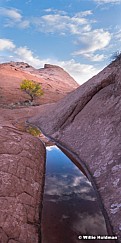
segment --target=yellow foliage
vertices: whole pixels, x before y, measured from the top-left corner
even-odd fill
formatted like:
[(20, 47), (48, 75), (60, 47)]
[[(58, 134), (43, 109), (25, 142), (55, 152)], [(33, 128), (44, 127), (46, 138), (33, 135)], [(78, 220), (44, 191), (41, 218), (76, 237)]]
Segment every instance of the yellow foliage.
[(20, 89), (24, 91), (29, 95), (30, 95), (31, 99), (32, 102), (34, 98), (38, 96), (42, 96), (44, 94), (40, 84), (32, 80), (25, 80), (27, 79), (23, 80), (21, 84), (20, 85)]
[(26, 130), (27, 132), (34, 136), (39, 136), (41, 133), (39, 129), (35, 127), (29, 126)]

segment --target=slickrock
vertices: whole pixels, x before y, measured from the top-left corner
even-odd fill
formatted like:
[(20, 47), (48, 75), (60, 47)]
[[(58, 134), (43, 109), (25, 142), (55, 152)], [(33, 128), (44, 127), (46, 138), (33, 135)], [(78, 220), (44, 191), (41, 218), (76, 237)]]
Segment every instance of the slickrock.
[[(45, 159), (46, 155), (44, 146), (40, 140), (26, 133), (27, 124), (25, 124), (25, 120), (29, 117), (33, 116), (38, 113), (39, 107), (44, 111), (48, 104), (52, 103), (63, 97), (68, 93), (78, 87), (78, 85), (70, 75), (65, 72), (62, 68), (52, 65), (46, 64), (44, 68), (38, 70), (23, 62), (12, 62), (10, 63), (0, 64), (0, 243), (40, 243), (41, 232), (40, 222), (41, 216), (42, 200)], [(23, 79), (28, 79), (33, 80), (41, 84), (44, 94), (43, 96), (35, 100), (32, 105), (24, 102), (30, 98), (26, 93), (25, 93), (20, 90), (20, 85)], [(41, 137), (43, 139), (42, 134)], [(44, 140), (44, 142), (48, 142)]]
[(44, 68), (36, 69), (26, 63), (20, 62), (9, 62), (11, 63), (6, 63), (0, 64), (0, 107), (6, 106), (6, 105), (11, 107), (15, 105), (19, 107), (24, 102), (30, 99), (29, 95), (28, 95), (24, 92), (20, 90), (20, 86), (21, 82), (25, 79), (33, 80), (41, 84), (42, 90), (44, 91), (44, 95), (40, 97), (36, 97), (34, 104), (45, 104), (55, 102), (59, 100), (65, 96), (68, 93), (75, 89), (79, 86), (73, 78), (65, 71), (61, 68), (57, 66), (46, 64)]
[(97, 194), (102, 211), (106, 220), (109, 235), (114, 235), (118, 237), (118, 242), (121, 242), (121, 59), (118, 59), (107, 67), (102, 71), (80, 87), (68, 95), (56, 104), (50, 105), (42, 114), (41, 109), (39, 115), (30, 119), (29, 122), (36, 125), (48, 136), (55, 141), (57, 145), (64, 149), (82, 165), (92, 183)]
[(5, 126), (2, 124), (0, 127), (0, 243), (36, 243), (40, 242), (40, 223), (41, 209), (43, 186), (43, 181), (45, 158), (45, 149), (43, 145), (39, 139), (31, 136), (31, 135), (23, 133), (19, 131), (14, 128)]

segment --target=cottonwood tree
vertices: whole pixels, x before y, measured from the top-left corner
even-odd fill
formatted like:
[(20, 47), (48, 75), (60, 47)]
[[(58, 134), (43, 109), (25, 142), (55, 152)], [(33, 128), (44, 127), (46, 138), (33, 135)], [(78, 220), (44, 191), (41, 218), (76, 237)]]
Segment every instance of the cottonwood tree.
[(30, 101), (33, 102), (34, 98), (37, 97), (42, 96), (44, 93), (42, 89), (40, 84), (32, 80), (29, 80), (25, 79), (25, 81), (24, 79), (20, 85), (20, 89), (27, 93), (30, 97)]

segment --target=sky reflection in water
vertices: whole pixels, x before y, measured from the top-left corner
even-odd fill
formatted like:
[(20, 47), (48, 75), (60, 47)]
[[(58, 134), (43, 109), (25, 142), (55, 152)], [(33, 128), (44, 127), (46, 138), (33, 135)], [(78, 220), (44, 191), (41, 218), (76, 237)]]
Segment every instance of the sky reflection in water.
[[(56, 146), (47, 147), (47, 156), (46, 173), (45, 188), (43, 204), (42, 230), (42, 243), (75, 243), (84, 242), (78, 239), (78, 235), (106, 235), (107, 233), (104, 219), (99, 209), (94, 191), (90, 183), (82, 172), (72, 163), (68, 157), (63, 154)], [(91, 240), (84, 240), (85, 243), (89, 241), (90, 243), (95, 241)], [(99, 239), (97, 242), (100, 243)]]

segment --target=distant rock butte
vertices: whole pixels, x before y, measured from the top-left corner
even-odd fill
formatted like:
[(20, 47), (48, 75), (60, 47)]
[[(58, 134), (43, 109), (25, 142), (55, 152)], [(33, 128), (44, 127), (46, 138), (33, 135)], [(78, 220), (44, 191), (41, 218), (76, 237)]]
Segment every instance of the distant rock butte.
[(49, 64), (45, 64), (44, 67), (45, 68), (54, 68), (61, 69), (64, 70), (62, 68), (56, 65)]
[(44, 68), (36, 69), (28, 64), (23, 62), (9, 62), (11, 63), (6, 63), (0, 64), (0, 104), (8, 104), (12, 103), (21, 102), (26, 100), (30, 97), (28, 95), (20, 90), (20, 83), (21, 83), (23, 79), (28, 79), (33, 80), (40, 83), (45, 94), (41, 97), (36, 98), (35, 103), (39, 104), (43, 104), (55, 102), (62, 98), (68, 93), (75, 89), (79, 86), (73, 78), (65, 71), (61, 68), (57, 66), (48, 64), (45, 64)]
[(82, 165), (90, 180), (91, 180), (97, 194), (107, 225), (109, 235), (113, 234), (119, 237), (117, 242), (121, 242), (121, 164), (121, 58), (111, 64), (94, 77), (72, 92), (55, 104), (45, 107), (44, 112), (38, 111), (38, 116), (29, 119), (29, 122), (39, 127), (43, 132), (45, 134), (55, 141), (62, 149)]

